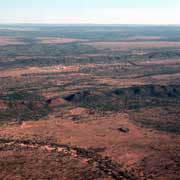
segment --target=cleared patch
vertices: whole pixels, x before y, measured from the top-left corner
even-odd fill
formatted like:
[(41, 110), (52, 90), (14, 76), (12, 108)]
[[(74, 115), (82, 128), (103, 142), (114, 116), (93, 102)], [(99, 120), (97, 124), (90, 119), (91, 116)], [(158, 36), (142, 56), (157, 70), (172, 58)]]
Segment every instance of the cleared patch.
[(66, 43), (81, 42), (85, 42), (87, 41), (82, 39), (68, 38), (56, 38), (44, 37), (40, 37), (36, 39), (38, 43), (43, 44), (62, 44)]
[(15, 38), (4, 37), (0, 37), (0, 46), (13, 45), (20, 45), (25, 44), (25, 43)]
[(138, 49), (142, 49), (159, 48), (165, 48), (180, 47), (180, 42), (171, 42), (155, 41), (142, 41), (140, 42), (96, 42), (84, 43), (84, 44), (92, 46), (98, 49), (106, 49), (117, 50), (121, 50)]

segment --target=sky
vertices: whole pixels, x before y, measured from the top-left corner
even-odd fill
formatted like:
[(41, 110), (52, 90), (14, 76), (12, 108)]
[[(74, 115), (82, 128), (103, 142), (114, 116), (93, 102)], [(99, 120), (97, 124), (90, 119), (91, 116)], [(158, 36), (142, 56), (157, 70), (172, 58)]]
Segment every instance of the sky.
[(169, 24), (180, 24), (180, 0), (0, 0), (0, 23), (28, 23), (59, 24), (79, 24), (83, 23), (88, 24)]

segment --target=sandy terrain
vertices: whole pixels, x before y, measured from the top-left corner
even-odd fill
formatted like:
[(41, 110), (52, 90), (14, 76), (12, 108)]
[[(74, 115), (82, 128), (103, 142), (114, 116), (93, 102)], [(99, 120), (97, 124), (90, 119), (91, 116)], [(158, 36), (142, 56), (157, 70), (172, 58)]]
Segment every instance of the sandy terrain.
[(92, 46), (98, 49), (106, 49), (119, 50), (123, 50), (138, 49), (142, 49), (159, 48), (165, 48), (180, 47), (180, 42), (171, 42), (155, 41), (144, 41), (140, 42), (94, 42), (86, 43), (84, 44)]
[(86, 40), (81, 39), (67, 38), (56, 38), (42, 37), (38, 37), (40, 38), (36, 38), (37, 42), (41, 44), (62, 44), (66, 43), (81, 42), (86, 42)]
[(164, 38), (160, 36), (135, 36), (127, 38), (127, 40), (132, 41), (146, 40), (160, 40)]
[(78, 71), (79, 69), (79, 67), (77, 66), (68, 66), (56, 65), (58, 66), (42, 67), (35, 67), (23, 68), (23, 69), (21, 68), (17, 68), (11, 69), (7, 71), (8, 70), (1, 70), (0, 77), (7, 77), (11, 76), (14, 77), (18, 77), (25, 74), (42, 73), (52, 73), (65, 72)]
[[(108, 114), (99, 116), (95, 114), (88, 117), (88, 121), (84, 123), (75, 123), (69, 120), (59, 118), (49, 117), (48, 120), (42, 120), (38, 122), (25, 122), (20, 126), (14, 126), (5, 128), (1, 128), (1, 137), (17, 139), (34, 139), (44, 141), (48, 141), (48, 139), (54, 142), (76, 146), (79, 146), (86, 149), (101, 148), (105, 150), (100, 153), (104, 156), (112, 157), (113, 161), (120, 163), (129, 170), (134, 169), (136, 175), (141, 179), (145, 176), (154, 179), (158, 178), (159, 179), (169, 180), (170, 177), (174, 180), (180, 175), (176, 170), (176, 165), (174, 157), (178, 152), (178, 146), (180, 149), (180, 138), (174, 135), (170, 136), (165, 133), (156, 132), (155, 130), (144, 129), (133, 124), (129, 119), (128, 114), (124, 113), (119, 113), (117, 114)], [(128, 127), (130, 131), (127, 133), (119, 132), (117, 129), (121, 127)], [(79, 110), (71, 110), (70, 113), (78, 114), (83, 110), (79, 109)], [(168, 169), (170, 176), (168, 178), (166, 166), (172, 166)], [(146, 163), (149, 168), (144, 167), (144, 163)], [(160, 157), (163, 152), (164, 158)], [(165, 172), (166, 176), (163, 176)]]
[(0, 46), (13, 45), (21, 45), (26, 43), (20, 41), (15, 38), (4, 37), (0, 36)]
[[(138, 27), (133, 30), (125, 27), (90, 27), (73, 27), (66, 32), (67, 27), (30, 27), (29, 30), (33, 28), (33, 33), (24, 27), (0, 28), (3, 34), (7, 29), (7, 34), (13, 32), (11, 37), (0, 37), (0, 44), (2, 48), (0, 62), (0, 180), (113, 180), (179, 180), (180, 174), (180, 137), (179, 133), (180, 91), (180, 47), (179, 32), (177, 28), (167, 29), (154, 27), (148, 32)], [(20, 41), (18, 37), (22, 39), (26, 44)], [(83, 39), (86, 34), (87, 40)], [(25, 46), (15, 46), (19, 44)], [(42, 34), (39, 33), (43, 29)], [(177, 37), (177, 41), (173, 40)]]

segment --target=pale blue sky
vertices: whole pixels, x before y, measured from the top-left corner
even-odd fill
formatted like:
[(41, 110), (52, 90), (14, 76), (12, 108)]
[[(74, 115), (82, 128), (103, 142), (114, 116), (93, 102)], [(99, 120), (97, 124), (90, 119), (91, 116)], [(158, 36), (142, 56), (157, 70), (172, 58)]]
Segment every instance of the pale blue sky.
[(69, 23), (92, 23), (115, 24), (180, 24), (180, 0), (0, 0), (0, 23)]

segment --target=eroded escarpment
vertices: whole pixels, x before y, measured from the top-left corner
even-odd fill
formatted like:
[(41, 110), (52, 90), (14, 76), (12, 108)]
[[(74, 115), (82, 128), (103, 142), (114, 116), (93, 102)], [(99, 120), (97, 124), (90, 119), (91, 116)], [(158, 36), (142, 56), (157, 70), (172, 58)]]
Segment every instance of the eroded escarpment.
[(180, 133), (179, 129), (180, 129), (179, 117), (180, 111), (179, 107), (180, 103), (180, 85), (143, 85), (141, 86), (133, 86), (125, 88), (120, 88), (110, 91), (96, 91), (90, 90), (78, 92), (65, 97), (65, 101), (66, 100), (74, 104), (77, 104), (84, 107), (100, 111), (109, 111), (122, 112), (127, 111), (131, 117), (132, 121), (142, 125), (142, 126), (168, 132), (179, 134)]

